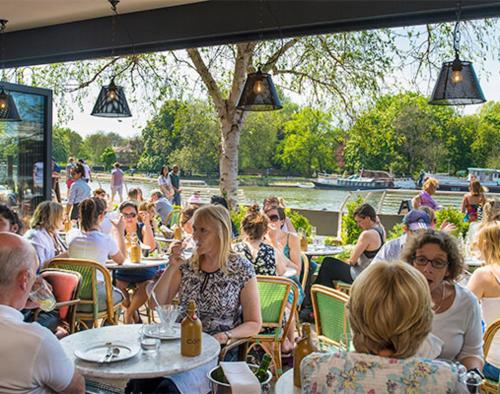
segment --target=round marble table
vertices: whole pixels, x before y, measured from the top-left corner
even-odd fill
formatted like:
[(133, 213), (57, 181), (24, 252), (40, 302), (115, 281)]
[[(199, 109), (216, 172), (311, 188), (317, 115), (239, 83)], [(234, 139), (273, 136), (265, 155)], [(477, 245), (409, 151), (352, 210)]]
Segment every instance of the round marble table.
[(301, 389), (295, 386), (294, 387), (294, 382), (293, 369), (290, 369), (281, 376), (277, 381), (275, 387), (275, 394), (301, 394)]
[(319, 246), (313, 244), (309, 244), (308, 247), (307, 251), (303, 252), (308, 256), (325, 256), (334, 255), (339, 253), (343, 251), (342, 247), (327, 245), (323, 245)]
[(157, 267), (163, 265), (167, 265), (169, 260), (168, 261), (168, 257), (149, 257), (145, 258), (141, 258), (141, 263), (131, 263), (129, 259), (127, 258), (124, 263), (120, 265), (116, 263), (111, 260), (108, 260), (105, 265), (107, 269), (114, 270), (119, 270), (136, 269)]
[(211, 336), (203, 332), (202, 343), (202, 354), (195, 357), (185, 357), (180, 354), (180, 340), (161, 341), (159, 352), (155, 355), (145, 354), (141, 351), (131, 359), (112, 363), (102, 364), (88, 362), (78, 359), (73, 353), (78, 349), (84, 350), (94, 344), (118, 341), (132, 343), (138, 343), (139, 331), (142, 325), (135, 325), (123, 325), (109, 326), (82, 331), (63, 338), (60, 342), (66, 354), (75, 364), (77, 370), (86, 377), (120, 381), (136, 378), (151, 378), (174, 375), (174, 374), (191, 370), (216, 360), (220, 352), (220, 344)]

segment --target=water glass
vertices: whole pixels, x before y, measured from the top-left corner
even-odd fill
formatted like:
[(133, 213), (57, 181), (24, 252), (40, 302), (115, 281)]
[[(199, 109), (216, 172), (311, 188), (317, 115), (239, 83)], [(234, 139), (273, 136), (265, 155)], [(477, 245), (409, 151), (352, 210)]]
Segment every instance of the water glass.
[(30, 300), (39, 305), (42, 310), (47, 312), (51, 311), (55, 308), (56, 302), (55, 298), (46, 281), (41, 278), (39, 278), (33, 285), (29, 295)]
[(141, 335), (139, 340), (142, 351), (145, 354), (152, 355), (156, 355), (158, 352), (160, 347), (161, 341), (159, 340), (161, 339), (148, 337), (144, 335)]

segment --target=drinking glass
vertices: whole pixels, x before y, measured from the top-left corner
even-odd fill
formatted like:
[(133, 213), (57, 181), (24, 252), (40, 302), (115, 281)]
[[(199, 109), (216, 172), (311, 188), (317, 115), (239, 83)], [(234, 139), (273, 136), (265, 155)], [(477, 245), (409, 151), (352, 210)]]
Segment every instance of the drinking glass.
[(56, 304), (56, 301), (46, 281), (40, 278), (34, 283), (30, 292), (29, 296), (30, 300), (34, 302), (39, 305), (42, 310), (48, 312), (53, 310)]
[(160, 334), (171, 335), (173, 334), (173, 326), (179, 314), (180, 310), (179, 306), (174, 304), (166, 304), (164, 305), (157, 305), (156, 310), (160, 319), (159, 332)]
[(139, 342), (143, 353), (149, 355), (156, 355), (158, 352), (160, 347), (161, 341), (157, 338), (153, 338), (149, 337), (144, 334), (144, 326), (142, 326), (139, 332)]

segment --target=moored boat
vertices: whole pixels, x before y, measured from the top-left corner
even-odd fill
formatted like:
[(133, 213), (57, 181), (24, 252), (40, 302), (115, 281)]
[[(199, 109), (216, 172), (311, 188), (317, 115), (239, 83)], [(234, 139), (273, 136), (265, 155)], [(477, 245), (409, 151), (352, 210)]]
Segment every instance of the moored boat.
[(326, 174), (319, 174), (316, 180), (312, 180), (312, 181), (316, 188), (325, 189), (352, 190), (375, 190), (395, 188), (394, 177), (387, 172), (383, 171), (367, 170), (362, 170), (359, 175), (352, 175), (348, 177), (333, 176)]
[(469, 190), (469, 185), (471, 180), (476, 179), (480, 181), (481, 185), (489, 191), (489, 192), (496, 193), (500, 192), (500, 170), (496, 169), (476, 168), (468, 168), (469, 174), (467, 178), (462, 178), (440, 174), (426, 174), (426, 176), (430, 176), (437, 179), (439, 182), (439, 190), (446, 191), (463, 191), (465, 192)]

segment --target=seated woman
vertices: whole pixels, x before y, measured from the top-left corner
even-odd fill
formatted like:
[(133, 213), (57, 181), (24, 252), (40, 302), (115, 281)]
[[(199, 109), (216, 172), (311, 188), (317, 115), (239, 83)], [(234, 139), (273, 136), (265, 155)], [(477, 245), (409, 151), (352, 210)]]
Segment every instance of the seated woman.
[(64, 207), (59, 203), (51, 201), (44, 201), (38, 205), (30, 221), (30, 229), (25, 233), (24, 237), (31, 243), (35, 250), (40, 264), (40, 269), (43, 269), (45, 264), (51, 259), (55, 257), (67, 257), (67, 247), (65, 243), (60, 237), (58, 232), (63, 229), (64, 215)]
[[(248, 260), (232, 251), (231, 246), (231, 223), (229, 211), (220, 205), (207, 205), (195, 210), (193, 221), (193, 237), (198, 251), (188, 262), (181, 259), (182, 241), (172, 244), (169, 266), (155, 286), (156, 297), (161, 304), (170, 304), (174, 298), (178, 296), (181, 308), (181, 317), (183, 319), (189, 299), (195, 301), (204, 332), (211, 335), (223, 346), (232, 338), (243, 338), (255, 335), (261, 330), (261, 321), (259, 299), (254, 269)], [(195, 376), (192, 371), (175, 375), (161, 382), (153, 381), (155, 387), (144, 388), (143, 392), (167, 392), (162, 386), (175, 382), (180, 392), (203, 393), (210, 391), (206, 377), (207, 370), (200, 376)], [(207, 368), (214, 367), (208, 364)]]
[[(148, 297), (145, 288), (148, 281), (154, 278), (157, 268), (146, 268), (123, 270), (118, 270), (115, 275), (117, 287), (125, 294), (125, 299), (123, 305), (126, 309), (124, 315), (124, 321), (129, 324), (141, 321), (137, 310), (147, 301)], [(137, 237), (138, 241), (145, 244), (151, 251), (155, 249), (155, 241), (148, 212), (141, 210), (141, 223), (138, 219), (139, 212), (136, 203), (131, 201), (125, 201), (120, 204), (119, 209), (125, 225), (123, 234), (130, 239)], [(133, 296), (130, 298), (128, 294), (128, 286), (134, 283), (135, 289)]]
[(349, 320), (355, 352), (314, 353), (305, 358), (301, 364), (302, 386), (302, 393), (340, 393), (344, 392), (377, 393), (468, 393), (466, 387), (459, 382), (456, 367), (445, 362), (415, 357), (416, 352), (431, 330), (433, 318), (431, 298), (426, 280), (417, 270), (406, 264), (398, 262), (380, 262), (370, 266), (359, 275), (352, 285), (348, 307)]
[[(266, 198), (265, 198), (263, 202), (263, 210), (266, 211), (272, 208), (277, 208), (279, 207), (284, 209), (285, 208), (285, 204), (283, 198), (279, 198), (275, 196), (270, 196)], [(296, 231), (291, 221), (288, 217), (285, 217), (285, 219), (282, 226), (282, 230), (286, 232), (295, 233)]]
[[(488, 224), (479, 231), (476, 244), (486, 265), (475, 270), (468, 283), (468, 287), (476, 296), (481, 304), (484, 322), (488, 326), (498, 319), (500, 319), (500, 221), (496, 221)], [(484, 375), (488, 378), (497, 381), (499, 380), (500, 364), (500, 335), (496, 334), (490, 347), (483, 370)]]
[(469, 222), (474, 222), (478, 220), (479, 212), (482, 208), (486, 200), (483, 190), (482, 186), (478, 180), (475, 180), (470, 183), (469, 192), (464, 195), (461, 206), (461, 210), (465, 215), (464, 221)]
[(425, 181), (423, 185), (422, 190), (419, 194), (412, 199), (412, 205), (413, 209), (421, 208), (419, 207), (424, 206), (428, 206), (433, 209), (437, 210), (441, 208), (438, 204), (432, 197), (433, 194), (435, 194), (439, 186), (439, 183), (437, 179), (430, 177), (428, 177)]
[(459, 361), (468, 369), (481, 369), (483, 364), (481, 313), (479, 304), (475, 296), (466, 288), (456, 283), (464, 268), (464, 262), (463, 257), (454, 238), (445, 233), (431, 230), (426, 231), (408, 239), (402, 252), (401, 259), (419, 270), (426, 279), (430, 290), (433, 303), (434, 315), (432, 326), (432, 334), (443, 341), (443, 345), (440, 358)]
[(363, 230), (358, 239), (349, 259), (345, 262), (332, 257), (326, 257), (320, 267), (319, 273), (315, 283), (330, 287), (333, 287), (333, 281), (341, 281), (347, 283), (353, 283), (354, 279), (365, 269), (366, 269), (381, 248), (385, 241), (385, 233), (378, 221), (376, 213), (374, 209), (371, 205), (365, 203), (359, 206), (354, 212), (354, 218), (359, 227)]
[(275, 253), (274, 247), (265, 242), (265, 238), (268, 228), (269, 221), (266, 215), (262, 213), (257, 205), (253, 205), (248, 209), (247, 213), (243, 219), (241, 225), (241, 230), (243, 237), (243, 241), (235, 246), (235, 250), (247, 258), (254, 266), (255, 271), (257, 275), (271, 275), (269, 276), (283, 275), (286, 269), (286, 261), (283, 257), (281, 260), (278, 256), (285, 256), (281, 253)]
[[(124, 235), (124, 224), (122, 219), (117, 222), (111, 221), (113, 227), (114, 237), (101, 232), (100, 227), (106, 213), (106, 201), (94, 197), (83, 200), (79, 205), (79, 230), (74, 230), (69, 232), (66, 237), (68, 244), (68, 253), (70, 258), (87, 259), (95, 261), (100, 264), (105, 265), (107, 259), (110, 258), (118, 264), (123, 264), (126, 255)], [(102, 273), (97, 271), (97, 289), (99, 305), (99, 310), (106, 310), (106, 290)], [(113, 305), (122, 301), (123, 295), (120, 290), (113, 288)]]
[(0, 203), (0, 232), (10, 232), (15, 233), (22, 236), (23, 226), (22, 222), (16, 212), (14, 211), (6, 205)]

